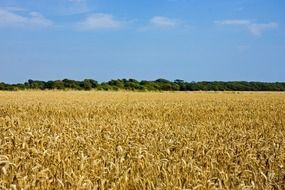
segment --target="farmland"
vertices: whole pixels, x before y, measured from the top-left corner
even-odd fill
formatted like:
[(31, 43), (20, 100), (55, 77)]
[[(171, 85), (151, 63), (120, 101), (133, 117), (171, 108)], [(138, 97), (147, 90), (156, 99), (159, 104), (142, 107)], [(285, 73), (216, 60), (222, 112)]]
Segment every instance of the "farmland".
[(0, 92), (0, 189), (170, 189), (285, 189), (285, 93), (247, 93), (195, 92), (127, 92), (65, 91), (20, 91), (16, 92)]

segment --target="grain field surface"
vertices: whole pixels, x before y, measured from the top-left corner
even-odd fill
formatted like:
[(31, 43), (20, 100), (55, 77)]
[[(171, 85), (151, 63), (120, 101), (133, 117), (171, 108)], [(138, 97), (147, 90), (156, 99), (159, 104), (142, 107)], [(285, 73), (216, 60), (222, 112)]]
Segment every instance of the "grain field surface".
[(168, 190), (193, 189), (285, 189), (285, 93), (225, 93), (203, 92), (168, 93), (136, 92), (107, 92), (43, 91), (20, 91), (18, 92), (0, 92), (0, 189), (24, 190), (33, 189), (111, 189), (118, 190), (129, 189), (133, 190), (148, 189)]

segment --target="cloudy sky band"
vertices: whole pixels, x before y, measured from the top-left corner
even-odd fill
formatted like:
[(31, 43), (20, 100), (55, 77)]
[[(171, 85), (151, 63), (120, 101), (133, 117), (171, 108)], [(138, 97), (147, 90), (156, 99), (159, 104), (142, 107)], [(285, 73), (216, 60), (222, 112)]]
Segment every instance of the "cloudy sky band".
[[(53, 25), (53, 21), (45, 17), (39, 12), (23, 11), (23, 9), (15, 7), (13, 8), (6, 8), (0, 7), (0, 26), (5, 27), (13, 26), (28, 27), (49, 27)], [(130, 23), (126, 20), (115, 18), (112, 14), (100, 13), (91, 13), (83, 20), (74, 24), (75, 28), (79, 31), (85, 31), (108, 30), (121, 29), (125, 27)], [(265, 32), (269, 30), (277, 29), (279, 25), (277, 22), (258, 23), (248, 19), (225, 19), (223, 20), (217, 20), (213, 22), (216, 24), (222, 26), (236, 26), (240, 27), (245, 28), (254, 36), (261, 36)], [(182, 24), (180, 23), (186, 22), (180, 19), (163, 16), (153, 16), (148, 22), (145, 26), (139, 26), (142, 28), (158, 28), (163, 29), (172, 28), (176, 28)], [(79, 3), (83, 2), (83, 0), (70, 0), (68, 1)]]
[(30, 78), (46, 80), (64, 78), (81, 79), (87, 77), (103, 81), (115, 78), (127, 78), (148, 79), (165, 78), (174, 80), (178, 78), (190, 81), (195, 80), (255, 80), (278, 81), (285, 79), (283, 74), (285, 55), (285, 34), (284, 29), (285, 15), (284, 11), (285, 1), (281, 0), (268, 1), (252, 0), (221, 0), (217, 1), (207, 0), (157, 0), (153, 1), (115, 0), (42, 0), (38, 1), (24, 0), (0, 0), (0, 81), (15, 82), (23, 82)]

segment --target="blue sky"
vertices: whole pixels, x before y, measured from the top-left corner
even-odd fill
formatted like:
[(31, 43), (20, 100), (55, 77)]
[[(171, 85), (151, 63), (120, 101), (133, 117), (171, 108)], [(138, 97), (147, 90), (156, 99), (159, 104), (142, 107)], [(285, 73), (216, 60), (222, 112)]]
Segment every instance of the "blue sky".
[(11, 83), (23, 82), (29, 79), (50, 80), (67, 78), (80, 80), (86, 78), (91, 78), (101, 81), (120, 78), (133, 78), (150, 80), (160, 78), (165, 78), (170, 80), (181, 79), (189, 81), (206, 81), (220, 80), (229, 81), (236, 80), (259, 81), (285, 81), (285, 0), (280, 0), (0, 0), (0, 81)]

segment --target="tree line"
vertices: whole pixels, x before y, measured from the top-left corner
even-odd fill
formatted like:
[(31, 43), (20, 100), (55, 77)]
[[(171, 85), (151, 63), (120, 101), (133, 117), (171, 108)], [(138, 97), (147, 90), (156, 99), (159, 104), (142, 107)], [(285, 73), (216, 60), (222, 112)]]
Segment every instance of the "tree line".
[(27, 82), (23, 83), (14, 84), (0, 83), (0, 90), (12, 91), (21, 90), (27, 90), (31, 89), (42, 90), (51, 90), (55, 89), (60, 90), (66, 90), (70, 89), (75, 90), (89, 90), (96, 89), (94, 90), (115, 91), (119, 90), (142, 91), (285, 91), (285, 82), (258, 82), (236, 81), (225, 82), (221, 81), (214, 81), (210, 82), (206, 81), (198, 82), (185, 82), (187, 81), (176, 79), (178, 80), (171, 81), (164, 79), (159, 79), (151, 81), (145, 80), (140, 81), (133, 79), (123, 79), (111, 80), (107, 82), (98, 83), (98, 81), (91, 79), (87, 79), (80, 81), (67, 79), (61, 80), (46, 81), (34, 80), (29, 79)]

